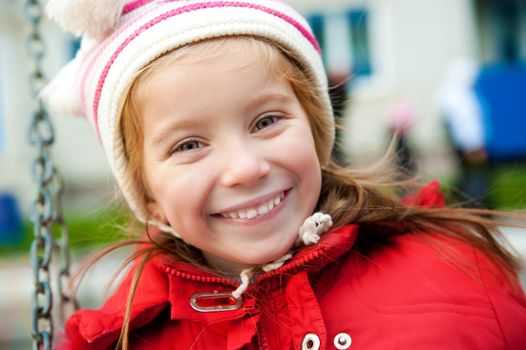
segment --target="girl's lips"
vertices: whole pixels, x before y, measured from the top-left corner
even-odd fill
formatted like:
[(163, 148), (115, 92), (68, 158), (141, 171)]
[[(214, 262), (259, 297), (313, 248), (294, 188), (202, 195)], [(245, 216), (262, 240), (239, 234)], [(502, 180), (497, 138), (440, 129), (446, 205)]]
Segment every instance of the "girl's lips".
[(251, 224), (266, 220), (276, 215), (280, 211), (283, 206), (283, 202), (285, 201), (290, 190), (290, 189), (276, 194), (264, 201), (259, 201), (259, 203), (251, 206), (219, 213), (211, 215), (212, 217), (220, 219), (230, 223), (239, 224)]

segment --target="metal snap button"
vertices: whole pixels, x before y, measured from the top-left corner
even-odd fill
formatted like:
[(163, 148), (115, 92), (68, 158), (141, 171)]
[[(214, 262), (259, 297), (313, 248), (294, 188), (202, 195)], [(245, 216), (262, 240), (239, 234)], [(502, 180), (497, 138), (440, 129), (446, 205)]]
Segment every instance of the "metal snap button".
[(319, 337), (316, 334), (312, 333), (308, 333), (310, 334), (306, 334), (303, 340), (302, 345), (302, 350), (318, 350), (320, 347), (320, 341)]
[(351, 348), (350, 347), (352, 343), (352, 340), (349, 334), (345, 333), (338, 333), (334, 338), (334, 346), (339, 350)]

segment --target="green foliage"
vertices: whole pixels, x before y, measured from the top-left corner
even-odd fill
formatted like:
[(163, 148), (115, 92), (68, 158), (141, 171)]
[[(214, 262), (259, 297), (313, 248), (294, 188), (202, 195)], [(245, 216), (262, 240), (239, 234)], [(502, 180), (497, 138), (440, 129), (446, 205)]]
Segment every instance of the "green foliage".
[(526, 164), (515, 164), (513, 165), (502, 165), (492, 170), (490, 192), (490, 200), (494, 207), (498, 209), (509, 210), (526, 209)]
[[(87, 215), (66, 215), (65, 219), (69, 233), (70, 246), (72, 250), (76, 250), (87, 249), (113, 242), (123, 238), (127, 237), (126, 230), (128, 221), (127, 215), (123, 214), (121, 209), (116, 208), (109, 208)], [(0, 254), (4, 255), (14, 253), (24, 253), (29, 251), (34, 236), (33, 231), (33, 224), (26, 218), (23, 223), (23, 230), (21, 238), (17, 242), (0, 246)]]
[[(505, 164), (496, 166), (489, 170), (489, 182), (487, 190), (488, 201), (490, 206), (494, 209), (499, 210), (522, 210), (526, 209), (526, 163), (517, 163), (515, 164)], [(458, 204), (458, 200), (462, 203), (469, 200), (458, 188), (457, 179), (450, 177), (440, 179), (441, 189), (445, 195), (449, 204)], [(428, 182), (434, 178), (427, 178)]]

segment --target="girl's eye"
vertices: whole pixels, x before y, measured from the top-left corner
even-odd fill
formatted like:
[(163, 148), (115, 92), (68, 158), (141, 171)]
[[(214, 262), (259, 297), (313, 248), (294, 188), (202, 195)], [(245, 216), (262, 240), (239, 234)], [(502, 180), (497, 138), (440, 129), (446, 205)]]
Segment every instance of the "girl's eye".
[(198, 148), (202, 147), (202, 145), (199, 141), (193, 140), (192, 141), (188, 141), (181, 144), (174, 148), (171, 153), (190, 151), (194, 150)]
[(256, 131), (258, 131), (266, 128), (277, 122), (279, 119), (279, 117), (277, 116), (265, 116), (256, 122), (255, 127)]

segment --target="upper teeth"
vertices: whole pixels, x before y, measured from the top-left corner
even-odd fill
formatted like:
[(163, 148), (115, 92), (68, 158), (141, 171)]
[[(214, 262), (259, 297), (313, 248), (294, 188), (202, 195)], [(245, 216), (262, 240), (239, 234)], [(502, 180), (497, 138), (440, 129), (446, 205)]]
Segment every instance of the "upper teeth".
[(253, 207), (244, 209), (240, 209), (228, 212), (222, 213), (221, 214), (224, 218), (239, 219), (251, 219), (259, 215), (262, 215), (267, 213), (275, 207), (279, 205), (284, 196), (282, 191), (280, 194), (264, 203), (261, 204), (256, 207)]

